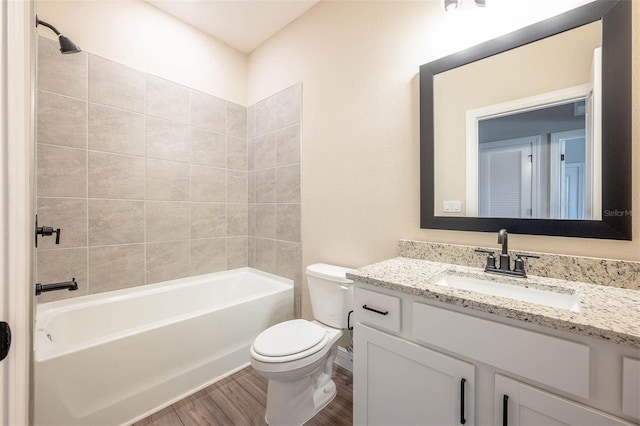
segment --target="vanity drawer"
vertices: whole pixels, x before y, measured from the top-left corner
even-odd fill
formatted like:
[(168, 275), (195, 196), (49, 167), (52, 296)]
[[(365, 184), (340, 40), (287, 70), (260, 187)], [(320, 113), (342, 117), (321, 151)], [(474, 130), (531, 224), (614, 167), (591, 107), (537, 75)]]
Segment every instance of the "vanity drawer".
[(624, 414), (640, 419), (640, 359), (636, 359), (627, 357), (623, 357), (623, 397), (622, 410)]
[(588, 346), (559, 338), (440, 308), (421, 303), (413, 302), (412, 335), (416, 340), (451, 351), (583, 398), (589, 398), (590, 351)]
[(401, 328), (401, 298), (385, 294), (356, 287), (354, 295), (354, 310), (356, 315), (357, 321), (365, 323), (393, 332), (399, 333)]

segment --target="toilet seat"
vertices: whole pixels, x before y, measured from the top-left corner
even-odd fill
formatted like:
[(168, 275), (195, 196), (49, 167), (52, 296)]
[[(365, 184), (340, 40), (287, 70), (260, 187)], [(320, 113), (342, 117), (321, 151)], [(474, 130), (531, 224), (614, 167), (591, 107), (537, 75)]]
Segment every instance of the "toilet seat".
[(327, 329), (308, 321), (300, 319), (283, 322), (275, 325), (263, 331), (254, 341), (251, 348), (251, 356), (256, 360), (267, 363), (280, 363), (287, 362), (304, 358), (314, 354), (320, 351), (326, 346), (329, 339), (329, 334)]

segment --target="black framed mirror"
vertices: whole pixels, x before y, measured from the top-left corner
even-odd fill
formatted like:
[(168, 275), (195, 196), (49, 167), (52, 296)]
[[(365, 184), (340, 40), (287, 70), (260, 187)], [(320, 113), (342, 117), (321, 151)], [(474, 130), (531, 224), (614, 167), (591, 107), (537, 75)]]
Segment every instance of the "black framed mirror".
[[(421, 228), (494, 232), (503, 227), (516, 234), (548, 235), (593, 238), (631, 240), (632, 211), (631, 186), (631, 29), (631, 2), (624, 0), (597, 0), (573, 10), (421, 66), (420, 71), (420, 130)], [(543, 41), (597, 21), (601, 23), (601, 152), (600, 172), (602, 190), (596, 192), (599, 197), (594, 219), (532, 218), (493, 216), (489, 217), (436, 214), (436, 137), (434, 80), (447, 71), (458, 70), (462, 67), (536, 42)], [(458, 169), (460, 164), (445, 163), (442, 167)]]

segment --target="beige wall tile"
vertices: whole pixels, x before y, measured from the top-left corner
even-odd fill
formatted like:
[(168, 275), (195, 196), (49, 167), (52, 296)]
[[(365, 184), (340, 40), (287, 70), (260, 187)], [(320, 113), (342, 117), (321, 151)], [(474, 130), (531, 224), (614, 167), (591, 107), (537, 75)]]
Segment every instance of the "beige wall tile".
[(247, 237), (231, 237), (227, 239), (227, 269), (232, 269), (244, 267), (248, 266)]
[(186, 202), (156, 202), (148, 201), (146, 204), (146, 242), (157, 242), (179, 240), (185, 240), (190, 238), (190, 203)]
[(208, 130), (222, 133), (226, 133), (227, 123), (226, 125), (227, 101), (208, 94), (191, 89), (191, 125)]
[(247, 140), (247, 167), (249, 171), (251, 171), (255, 170), (255, 143), (256, 137), (252, 137)]
[(226, 203), (191, 203), (191, 238), (197, 239), (202, 238), (209, 238), (222, 237), (226, 236)]
[(46, 237), (38, 236), (38, 250), (55, 248), (60, 249), (75, 247), (87, 247), (87, 199), (51, 198), (38, 197), (37, 202), (38, 226), (49, 226), (61, 229), (59, 246), (55, 244), (55, 235)]
[(248, 176), (247, 172), (227, 170), (227, 202), (232, 203), (247, 203), (247, 184)]
[(301, 140), (300, 125), (296, 124), (277, 131), (276, 134), (276, 162), (278, 166), (301, 163)]
[(42, 144), (37, 144), (37, 196), (60, 197), (86, 197), (87, 193), (87, 151), (85, 150)]
[(227, 236), (247, 236), (248, 218), (248, 208), (247, 204), (227, 204)]
[(254, 156), (254, 170), (276, 167), (276, 133), (270, 133), (254, 138), (254, 147), (255, 151)]
[(250, 203), (252, 204), (248, 204), (248, 221), (247, 219), (248, 224), (247, 235), (250, 236), (255, 236), (256, 224), (256, 204)]
[(38, 90), (37, 95), (37, 139), (38, 143), (42, 143), (86, 149), (87, 145), (87, 102)]
[(232, 169), (246, 171), (248, 167), (247, 140), (246, 138), (238, 138), (230, 136), (227, 136), (227, 168)]
[(286, 278), (288, 278), (301, 283), (301, 244), (282, 241), (277, 241), (276, 246), (276, 274)]
[(192, 127), (191, 130), (191, 163), (196, 164), (222, 168), (226, 167), (226, 138), (225, 134), (212, 132)]
[(227, 128), (226, 133), (229, 135), (246, 139), (247, 137), (247, 108), (243, 106), (231, 102), (227, 102)]
[(89, 199), (89, 214), (88, 218), (89, 228), (89, 246), (120, 244), (140, 243), (144, 242), (144, 201), (105, 200)]
[(87, 286), (87, 248), (76, 248), (72, 249), (50, 250), (37, 251), (37, 266), (36, 283), (46, 284), (69, 281), (74, 277), (78, 285), (78, 290), (74, 291), (63, 290), (44, 293), (36, 297), (37, 303), (42, 303), (85, 295), (88, 293)]
[(121, 245), (102, 247), (89, 247), (89, 294), (93, 294), (137, 286), (144, 284), (145, 276), (145, 249), (144, 244), (136, 244), (132, 245)]
[(275, 240), (259, 238), (255, 237), (255, 267), (263, 271), (276, 274), (276, 242)]
[(116, 62), (111, 61), (94, 55), (89, 55), (89, 94), (88, 99), (92, 102), (136, 112), (143, 113), (145, 97), (144, 74), (141, 72)]
[(255, 237), (249, 236), (248, 239), (247, 243), (248, 261), (248, 266), (254, 268), (256, 268), (255, 257)]
[(257, 170), (255, 173), (255, 201), (258, 203), (274, 203), (276, 200), (276, 172), (274, 167), (269, 169)]
[(301, 93), (302, 87), (300, 83), (291, 86), (274, 96), (277, 101), (277, 128), (280, 129), (300, 122), (301, 116)]
[(255, 204), (255, 237), (275, 239), (276, 237), (276, 204)]
[(176, 201), (189, 201), (189, 165), (185, 163), (180, 163), (171, 161), (148, 159), (146, 161), (146, 200)]
[(146, 74), (146, 114), (149, 115), (186, 124), (190, 124), (189, 95), (189, 89), (183, 86), (165, 79)]
[(151, 117), (147, 117), (145, 137), (146, 141), (146, 154), (147, 158), (163, 159), (184, 162), (189, 162), (190, 154), (190, 130), (188, 126), (177, 123)]
[(283, 240), (293, 242), (300, 242), (301, 217), (300, 204), (278, 204), (276, 208), (276, 240)]
[(88, 155), (89, 159), (88, 178), (88, 193), (90, 198), (129, 199), (143, 200), (145, 189), (145, 162), (144, 158), (92, 151), (89, 151)]
[(186, 277), (190, 275), (190, 241), (173, 241), (175, 242), (150, 243), (146, 245), (146, 283), (148, 284), (166, 281)]
[(40, 36), (38, 38), (38, 55), (37, 78), (38, 88), (52, 92), (85, 100), (87, 99), (87, 67), (88, 55), (84, 52), (73, 54), (64, 55), (59, 52), (59, 42)]
[(191, 165), (191, 201), (198, 202), (226, 202), (226, 170), (224, 169), (195, 165)]
[(227, 257), (226, 248), (226, 238), (216, 238), (214, 239), (205, 239), (191, 240), (191, 275), (198, 275), (225, 270)]
[(248, 179), (247, 186), (247, 202), (250, 203), (255, 203), (256, 201), (256, 172), (252, 171), (250, 171), (247, 175)]
[(300, 203), (300, 165), (296, 164), (294, 165), (284, 166), (276, 168), (276, 201), (279, 203)]
[(256, 135), (256, 106), (255, 104), (250, 106), (247, 109), (247, 136), (248, 138), (255, 137)]
[(88, 126), (89, 131), (88, 140), (89, 149), (93, 150), (132, 155), (141, 156), (145, 156), (145, 119), (144, 115), (123, 110), (104, 106), (92, 103), (89, 103), (88, 109), (89, 113)]
[(277, 104), (274, 95), (255, 104), (255, 135), (258, 136), (277, 130)]

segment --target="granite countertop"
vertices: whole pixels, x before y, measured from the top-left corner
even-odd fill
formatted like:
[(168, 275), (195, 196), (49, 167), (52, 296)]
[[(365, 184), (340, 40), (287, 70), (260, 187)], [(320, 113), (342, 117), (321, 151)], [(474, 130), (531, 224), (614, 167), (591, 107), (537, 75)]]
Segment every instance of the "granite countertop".
[[(397, 257), (348, 272), (346, 277), (371, 285), (496, 315), (606, 340), (640, 349), (640, 291), (557, 279), (532, 276), (524, 279), (485, 273), (481, 268), (477, 268), (401, 257)], [(550, 307), (439, 285), (432, 283), (444, 273), (473, 277), (508, 284), (517, 285), (575, 295), (580, 303), (579, 312)]]

